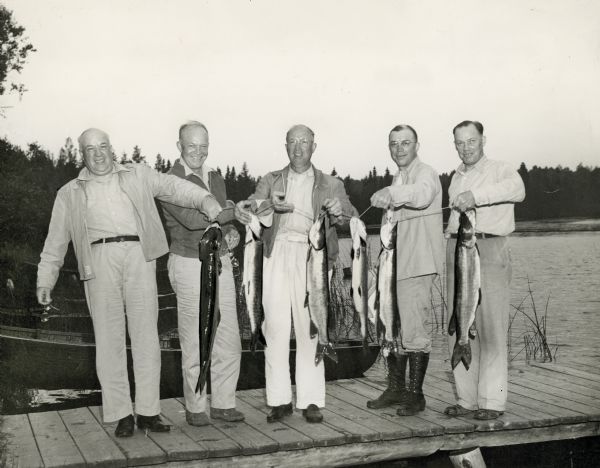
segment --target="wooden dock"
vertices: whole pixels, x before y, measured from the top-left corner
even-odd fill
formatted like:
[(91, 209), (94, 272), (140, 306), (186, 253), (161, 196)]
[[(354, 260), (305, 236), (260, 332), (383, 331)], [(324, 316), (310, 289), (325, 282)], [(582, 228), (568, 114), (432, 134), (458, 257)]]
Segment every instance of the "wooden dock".
[(455, 402), (451, 374), (446, 363), (434, 359), (425, 382), (427, 409), (415, 417), (398, 417), (394, 409), (372, 410), (366, 408), (366, 401), (378, 395), (384, 384), (380, 377), (340, 380), (327, 384), (327, 400), (323, 424), (308, 424), (298, 411), (280, 423), (267, 424), (264, 390), (238, 391), (238, 408), (247, 415), (244, 423), (215, 422), (206, 428), (186, 425), (183, 405), (180, 399), (162, 400), (162, 414), (173, 426), (170, 433), (159, 434), (136, 431), (133, 438), (117, 439), (112, 435), (116, 424), (102, 425), (99, 406), (67, 410), (4, 416), (1, 430), (8, 438), (8, 466), (35, 467), (139, 466), (150, 465), (179, 466), (228, 466), (245, 467), (272, 466), (340, 466), (430, 455), (438, 450), (448, 451), (485, 446), (497, 446), (575, 438), (600, 435), (600, 370), (588, 362), (571, 360), (567, 363), (521, 365), (511, 368), (507, 411), (500, 419), (482, 423), (469, 417), (451, 418), (443, 414), (444, 407)]

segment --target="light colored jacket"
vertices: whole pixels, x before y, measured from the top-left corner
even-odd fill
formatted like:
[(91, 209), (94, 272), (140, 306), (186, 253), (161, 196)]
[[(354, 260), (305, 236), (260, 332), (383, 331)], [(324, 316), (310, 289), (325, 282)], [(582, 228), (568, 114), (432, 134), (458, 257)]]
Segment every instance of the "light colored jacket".
[[(314, 175), (314, 184), (312, 194), (313, 220), (316, 221), (325, 200), (336, 198), (340, 200), (343, 213), (346, 217), (334, 217), (330, 216), (325, 218), (326, 230), (326, 237), (329, 265), (331, 269), (337, 257), (339, 250), (337, 235), (335, 225), (346, 223), (350, 216), (355, 216), (357, 212), (350, 202), (342, 181), (317, 169), (313, 165)], [(275, 191), (285, 193), (285, 188), (289, 186), (288, 180), (289, 170), (289, 165), (283, 169), (271, 172), (262, 177), (258, 183), (254, 194), (248, 198), (252, 199), (270, 199)], [(279, 228), (281, 214), (275, 212), (272, 225), (264, 230), (262, 239), (264, 244), (264, 256), (270, 258)]]
[[(188, 181), (175, 176), (160, 173), (144, 164), (132, 164), (122, 165), (115, 163), (114, 171), (119, 179), (119, 185), (132, 202), (134, 208), (137, 231), (146, 261), (153, 260), (168, 252), (168, 246), (164, 230), (155, 204), (154, 197), (173, 204), (200, 209), (203, 201), (209, 192)], [(81, 281), (95, 278), (93, 269), (90, 244), (87, 233), (86, 216), (86, 179), (90, 179), (88, 169), (84, 168), (76, 179), (70, 181), (59, 189), (54, 205), (47, 236), (38, 267), (37, 287), (54, 288), (61, 267), (62, 267), (69, 242), (73, 243)]]

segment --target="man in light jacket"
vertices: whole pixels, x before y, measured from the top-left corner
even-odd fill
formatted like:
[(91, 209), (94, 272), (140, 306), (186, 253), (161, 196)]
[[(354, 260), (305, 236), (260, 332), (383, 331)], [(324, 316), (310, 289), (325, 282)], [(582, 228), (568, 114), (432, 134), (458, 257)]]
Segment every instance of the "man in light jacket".
[(171, 429), (160, 420), (159, 388), (161, 359), (157, 328), (158, 308), (155, 259), (169, 251), (167, 241), (153, 197), (175, 204), (196, 208), (214, 220), (222, 208), (207, 191), (178, 177), (161, 174), (143, 164), (116, 164), (108, 134), (92, 127), (79, 136), (80, 150), (86, 167), (81, 170), (77, 178), (64, 185), (57, 193), (47, 236), (38, 267), (37, 298), (40, 304), (48, 306), (69, 242), (73, 242), (80, 277), (83, 281), (88, 306), (93, 323), (96, 343), (96, 368), (102, 390), (104, 422), (119, 421), (115, 433), (118, 437), (132, 436), (134, 427), (133, 411), (127, 374), (126, 322), (130, 336), (136, 387), (135, 406), (138, 428), (162, 433)]

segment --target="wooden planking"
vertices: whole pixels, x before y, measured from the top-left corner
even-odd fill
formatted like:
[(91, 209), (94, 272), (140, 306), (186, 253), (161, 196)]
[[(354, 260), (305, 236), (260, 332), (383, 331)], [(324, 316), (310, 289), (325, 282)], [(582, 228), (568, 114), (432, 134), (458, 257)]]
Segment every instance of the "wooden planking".
[[(297, 409), (292, 416), (285, 417), (282, 423), (313, 439), (313, 446), (328, 446), (344, 444), (347, 442), (347, 434), (340, 432), (325, 424), (312, 424), (307, 422), (302, 416)], [(259, 389), (255, 390), (249, 390), (244, 392), (243, 399), (254, 407), (258, 409), (266, 415), (269, 411), (264, 402), (263, 390)]]
[(597, 360), (591, 359), (586, 360), (582, 358), (576, 359), (578, 358), (569, 358), (566, 362), (567, 366), (570, 367), (575, 368), (582, 371), (590, 373), (592, 375), (600, 376), (597, 365)]
[[(546, 384), (550, 383), (555, 387), (565, 389), (578, 394), (587, 396), (595, 399), (600, 400), (600, 388), (598, 389), (590, 388), (589, 386), (574, 382), (573, 377), (569, 377), (563, 374), (548, 372), (541, 369), (532, 367), (531, 366), (526, 370), (520, 370), (517, 378), (524, 378)], [(509, 373), (509, 379), (512, 377)]]
[(37, 443), (43, 462), (46, 467), (84, 467), (86, 462), (64, 424), (59, 414), (55, 411), (50, 412), (36, 413), (29, 414), (29, 418), (35, 439)]
[(553, 363), (549, 364), (533, 363), (533, 361), (530, 365), (541, 368), (579, 377), (593, 382), (600, 383), (600, 375), (580, 370), (568, 365), (568, 363), (564, 365)]
[(185, 418), (185, 407), (176, 399), (161, 400), (162, 414), (166, 420), (176, 426), (203, 449), (203, 453), (197, 458), (208, 457), (220, 457), (233, 456), (241, 454), (241, 447), (236, 443), (212, 425), (198, 427), (189, 425)]
[(362, 442), (369, 442), (381, 440), (380, 434), (365, 426), (348, 417), (347, 413), (340, 414), (332, 409), (330, 402), (332, 400), (328, 397), (327, 407), (321, 409), (324, 419), (324, 424), (345, 435), (347, 443)]
[(18, 415), (2, 416), (1, 419), (0, 431), (7, 435), (6, 459), (7, 467), (43, 467), (44, 465), (33, 434), (27, 414), (20, 414)]
[(122, 467), (127, 466), (127, 461), (126, 457), (119, 448), (109, 437), (87, 407), (60, 411), (58, 411), (66, 427), (86, 462), (87, 466), (107, 466)]
[(596, 391), (600, 395), (600, 383), (564, 373), (565, 372), (556, 371), (550, 367), (540, 367), (533, 365), (529, 365), (526, 372), (543, 376), (550, 381), (565, 381), (586, 387)]
[(309, 448), (313, 446), (313, 439), (279, 422), (268, 423), (266, 419), (265, 414), (244, 401), (244, 400), (238, 397), (237, 405), (238, 409), (244, 413), (246, 423), (253, 428), (274, 440), (278, 445), (279, 450), (295, 450)]
[(113, 434), (118, 422), (108, 423), (102, 423), (102, 415), (99, 406), (89, 407), (90, 411), (94, 417), (101, 425), (107, 435), (115, 442), (127, 459), (128, 466), (149, 465), (163, 463), (168, 459), (166, 453), (149, 438), (145, 436), (143, 432), (136, 429), (132, 437), (118, 438)]

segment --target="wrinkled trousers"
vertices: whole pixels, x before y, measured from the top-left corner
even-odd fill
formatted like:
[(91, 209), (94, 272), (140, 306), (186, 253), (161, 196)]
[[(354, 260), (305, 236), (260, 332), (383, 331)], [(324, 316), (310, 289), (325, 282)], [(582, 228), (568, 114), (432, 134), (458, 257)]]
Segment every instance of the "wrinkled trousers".
[[(509, 245), (506, 236), (476, 240), (480, 253), (481, 271), (481, 302), (477, 309), (475, 319), (477, 335), (474, 339), (470, 339), (472, 354), (472, 361), (468, 372), (461, 363), (453, 370), (458, 397), (458, 404), (468, 409), (489, 409), (504, 412), (507, 398), (508, 374), (508, 352), (507, 339), (509, 323), (511, 266)], [(455, 273), (454, 269), (456, 239), (448, 239), (446, 255), (447, 273), (447, 301), (449, 313), (453, 310)], [(457, 337), (455, 332), (454, 336), (449, 336), (449, 351), (451, 357)]]
[(138, 415), (152, 416), (160, 413), (159, 395), (161, 356), (157, 327), (158, 307), (155, 261), (146, 262), (139, 241), (91, 245), (92, 259), (95, 278), (84, 281), (85, 294), (93, 324), (96, 344), (96, 368), (102, 391), (103, 418), (105, 422), (113, 422), (133, 413), (127, 369), (126, 336), (126, 325), (130, 336), (135, 384), (135, 410)]
[(263, 271), (263, 303), (265, 315), (263, 330), (267, 345), (264, 352), (267, 403), (270, 407), (291, 403), (292, 393), (289, 363), (289, 348), (292, 320), (294, 325), (296, 344), (296, 407), (303, 410), (312, 403), (320, 407), (325, 407), (325, 378), (323, 360), (316, 366), (314, 360), (319, 337), (310, 338), (310, 317), (308, 308), (304, 306), (306, 294), (306, 279), (308, 243), (276, 240), (270, 258), (264, 258)]
[[(202, 263), (197, 259), (170, 254), (168, 262), (169, 279), (177, 298), (178, 320), (178, 330), (182, 354), (182, 368), (184, 396), (186, 409), (192, 413), (206, 412), (207, 392), (206, 386), (201, 394), (195, 392), (200, 370), (199, 329), (199, 319), (201, 268)], [(211, 382), (211, 407), (222, 409), (236, 408), (236, 389), (240, 371), (241, 353), (241, 343), (237, 316), (235, 287), (231, 262), (228, 255), (221, 257), (222, 269), (219, 279), (218, 300), (221, 318), (216, 333), (212, 351), (210, 372)]]
[(431, 295), (434, 280), (438, 274), (429, 274), (397, 281), (397, 299), (400, 318), (400, 327), (401, 347), (400, 352), (421, 352), (430, 353), (431, 349), (431, 333), (427, 325), (429, 320), (432, 301)]

